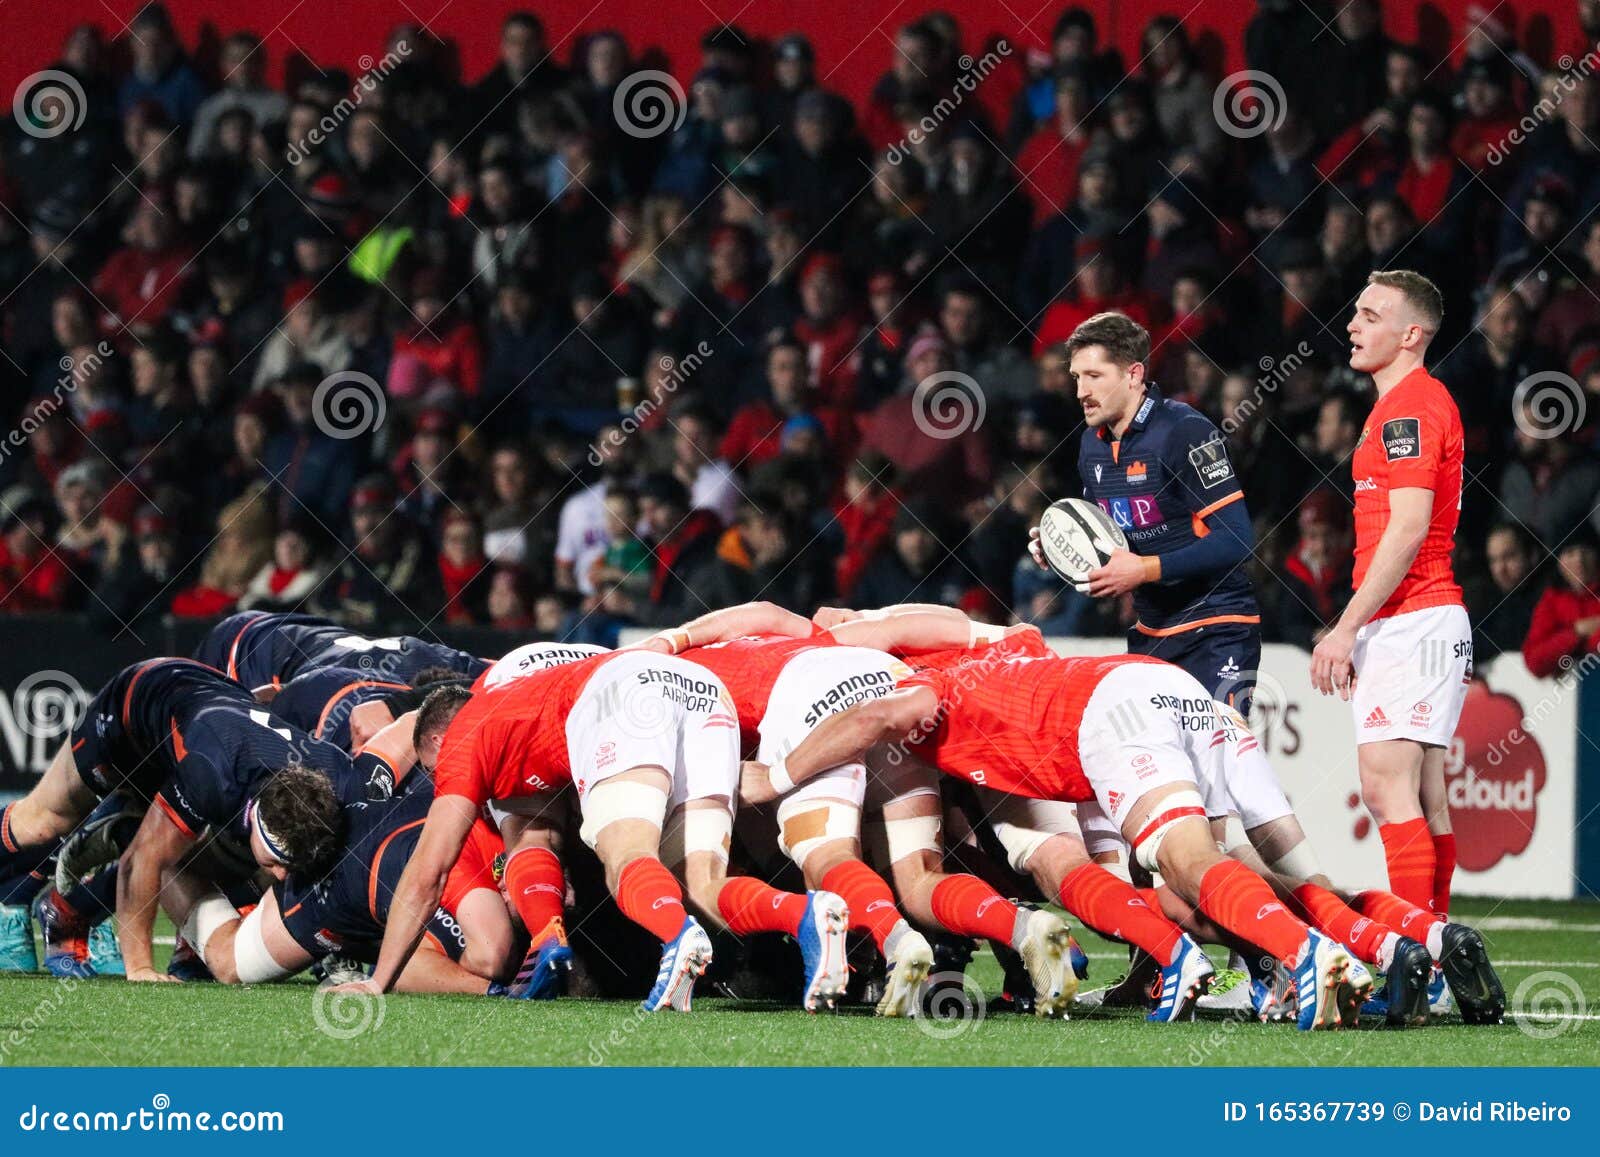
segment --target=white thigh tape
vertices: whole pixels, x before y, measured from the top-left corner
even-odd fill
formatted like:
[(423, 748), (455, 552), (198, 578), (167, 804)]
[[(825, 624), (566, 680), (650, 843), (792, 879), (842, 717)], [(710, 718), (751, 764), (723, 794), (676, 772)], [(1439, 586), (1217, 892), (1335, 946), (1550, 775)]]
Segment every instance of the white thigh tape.
[(1145, 827), (1136, 837), (1134, 851), (1137, 862), (1153, 873), (1158, 871), (1158, 855), (1160, 846), (1173, 827), (1187, 819), (1196, 818), (1204, 822), (1206, 818), (1204, 803), (1198, 791), (1188, 789), (1179, 791), (1161, 800)]
[(1250, 842), (1240, 817), (1236, 814), (1230, 813), (1225, 818), (1221, 851), (1225, 854), (1240, 846), (1248, 846)]
[(733, 813), (723, 807), (709, 808), (679, 808), (669, 817), (663, 830), (660, 846), (660, 858), (669, 868), (677, 869), (684, 865), (689, 854), (704, 853), (715, 855), (725, 864), (729, 857), (733, 819)]
[(1323, 874), (1323, 869), (1309, 839), (1304, 839), (1268, 865), (1274, 872), (1284, 876), (1305, 880), (1309, 880)]
[(830, 842), (857, 838), (861, 833), (861, 814), (859, 808), (839, 800), (795, 798), (791, 796), (780, 802), (776, 814), (779, 828), (778, 841), (780, 849), (798, 865), (803, 863), (814, 850)]
[(234, 953), (235, 968), (240, 984), (266, 983), (286, 978), (291, 973), (275, 960), (264, 942), (262, 908), (258, 905), (242, 921), (235, 938)]
[(884, 820), (883, 825), (888, 856), (891, 864), (918, 853), (927, 852), (942, 856), (942, 818), (937, 815), (888, 819)]
[(667, 793), (658, 787), (630, 781), (608, 780), (594, 786), (582, 803), (582, 821), (579, 838), (593, 850), (600, 831), (615, 821), (636, 820), (651, 823), (660, 830), (663, 824), (668, 800)]
[(991, 821), (992, 830), (1007, 854), (1008, 863), (1016, 873), (1028, 875), (1028, 865), (1034, 853), (1051, 837), (1052, 833), (1026, 827), (994, 817)]
[(239, 918), (239, 913), (220, 891), (215, 889), (193, 907), (180, 930), (183, 937), (194, 949), (202, 961), (206, 960), (207, 944), (212, 935), (222, 926)]

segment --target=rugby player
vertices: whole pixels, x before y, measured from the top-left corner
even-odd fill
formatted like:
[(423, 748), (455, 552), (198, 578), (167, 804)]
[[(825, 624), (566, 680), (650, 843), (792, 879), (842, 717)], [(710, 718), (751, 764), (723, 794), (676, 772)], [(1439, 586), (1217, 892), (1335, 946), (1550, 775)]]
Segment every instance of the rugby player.
[(1222, 928), (1268, 952), (1293, 972), (1300, 999), (1297, 1023), (1304, 1030), (1355, 1022), (1372, 979), (1342, 945), (1309, 927), (1280, 903), (1267, 883), (1239, 861), (1223, 857), (1214, 840), (1201, 792), (1219, 791), (1213, 701), (1194, 679), (1171, 665), (1141, 656), (1072, 659), (1020, 656), (1000, 649), (944, 669), (929, 668), (902, 680), (897, 691), (825, 719), (788, 757), (769, 767), (746, 765), (742, 793), (748, 802), (762, 802), (879, 742), (901, 742), (945, 772), (987, 787), (1035, 798), (1097, 803), (1133, 850), (1136, 859)]
[[(1131, 593), (1138, 618), (1127, 637), (1129, 653), (1159, 657), (1180, 666), (1219, 699), (1232, 705), (1248, 718), (1261, 655), (1260, 615), (1245, 563), (1255, 540), (1243, 493), (1219, 430), (1193, 406), (1165, 397), (1145, 375), (1151, 347), (1149, 331), (1120, 312), (1096, 314), (1078, 326), (1066, 343), (1070, 369), (1089, 432), (1081, 439), (1078, 466), (1085, 496), (1107, 512), (1129, 541), (1129, 550), (1117, 550), (1105, 565), (1090, 572), (1088, 594), (1098, 598)], [(1030, 551), (1041, 566), (1045, 565), (1035, 526), (1030, 533)]]
[(247, 611), (228, 616), (212, 628), (193, 656), (266, 697), (275, 689), (303, 672), (328, 667), (355, 668), (367, 678), (410, 684), (418, 673), (429, 667), (447, 667), (465, 677), (476, 678), (490, 663), (456, 649), (410, 636), (371, 638), (356, 634), (328, 620), (311, 615)]
[(507, 811), (523, 804), (543, 808), (552, 794), (574, 783), (583, 821), (580, 836), (598, 854), (620, 911), (663, 942), (662, 961), (645, 1009), (689, 1011), (694, 981), (711, 962), (711, 939), (685, 906), (684, 889), (665, 862), (677, 865), (700, 914), (740, 935), (779, 930), (797, 937), (808, 969), (803, 1005), (810, 1011), (835, 999), (845, 985), (844, 938), (849, 912), (840, 897), (823, 891), (804, 896), (783, 893), (753, 878), (726, 876), (727, 858), (738, 779), (738, 723), (724, 688), (708, 670), (647, 648), (630, 648), (573, 662), (513, 681), (499, 691), (467, 696), (457, 688), (442, 688), (426, 701), (416, 721), (416, 748), (420, 763), (434, 775), (435, 798), (417, 848), (396, 889), (375, 971), (368, 981), (350, 987), (372, 992), (388, 991), (410, 958), (480, 807), (492, 800)]
[[(425, 788), (404, 791), (390, 800), (344, 805), (342, 820), (325, 778), (320, 785), (307, 782), (308, 772), (297, 771), (267, 783), (252, 805), (252, 851), (261, 867), (279, 882), (244, 916), (191, 879), (174, 878), (163, 891), (162, 904), (177, 926), (190, 931), (216, 981), (251, 985), (283, 979), (334, 953), (371, 963), (376, 955), (393, 890), (415, 846), (432, 800)], [(474, 827), (428, 924), (424, 943), (397, 981), (396, 991), (534, 996), (531, 985), (504, 986), (512, 949), (512, 926), (493, 874), (493, 861), (504, 845), (481, 819)], [(321, 828), (331, 823), (346, 833), (331, 870), (290, 869), (278, 860), (273, 848), (310, 837), (301, 827)]]
[[(911, 759), (890, 764), (878, 760), (868, 785), (867, 762), (851, 762), (831, 769), (778, 800), (779, 848), (801, 868), (808, 886), (843, 896), (856, 927), (874, 938), (888, 965), (886, 991), (876, 1010), (884, 1016), (913, 1016), (934, 956), (926, 939), (902, 916), (886, 883), (862, 861), (861, 820), (864, 801), (871, 795), (898, 894), (917, 921), (961, 935), (995, 940), (1020, 952), (1036, 990), (1035, 1012), (1042, 1017), (1064, 1015), (1078, 987), (1067, 960), (1070, 931), (1057, 917), (1013, 905), (975, 875), (943, 873), (937, 776)], [(686, 629), (698, 642), (681, 653), (723, 680), (737, 709), (743, 751), (769, 763), (787, 753), (823, 718), (858, 701), (887, 693), (909, 669), (886, 652), (841, 645), (828, 630), (815, 626), (807, 637), (737, 633), (744, 607), (702, 615)]]
[[(1103, 935), (1133, 945), (1148, 956), (1158, 972), (1148, 1020), (1173, 1022), (1189, 1014), (1215, 970), (1208, 958), (1180, 927), (1147, 902), (1115, 867), (1120, 856), (1106, 856), (1111, 868), (1093, 861), (1081, 838), (1075, 805), (1055, 800), (1032, 799), (974, 785), (985, 823), (994, 834), (1014, 872), (1033, 878), (1043, 895), (1056, 897), (1066, 910)], [(1019, 625), (1008, 629), (977, 623), (955, 608), (929, 604), (905, 604), (866, 612), (836, 608), (820, 609), (814, 618), (841, 641), (877, 646), (898, 656), (913, 668), (944, 668), (1001, 647), (1007, 653), (1055, 657), (1035, 627)]]
[(1447, 916), (1457, 852), (1446, 794), (1444, 766), (1472, 675), (1472, 635), (1461, 589), (1453, 577), (1451, 559), (1462, 497), (1464, 451), (1460, 414), (1447, 389), (1424, 368), (1425, 353), (1443, 318), (1442, 295), (1432, 281), (1410, 270), (1372, 272), (1349, 323), (1351, 369), (1372, 375), (1378, 397), (1351, 458), (1356, 500), (1354, 594), (1342, 615), (1312, 651), (1311, 681), (1322, 694), (1337, 693), (1353, 706), (1362, 797), (1378, 826), (1386, 857), (1390, 891), (1413, 904)]
[[(353, 803), (389, 794), (396, 772), (375, 753), (354, 761), (345, 752), (273, 720), (242, 686), (209, 667), (188, 659), (152, 659), (125, 669), (98, 693), (33, 790), (0, 813), (0, 856), (15, 856), (67, 834), (106, 797), (119, 792), (152, 804), (123, 856), (118, 877), (117, 922), (129, 981), (171, 980), (154, 970), (151, 932), (163, 874), (176, 868), (202, 841), (223, 840), (243, 850), (252, 838), (248, 804), (270, 780), (290, 767), (301, 766), (326, 774), (341, 801)], [(280, 847), (284, 863), (315, 860), (325, 850), (319, 840), (313, 845)]]

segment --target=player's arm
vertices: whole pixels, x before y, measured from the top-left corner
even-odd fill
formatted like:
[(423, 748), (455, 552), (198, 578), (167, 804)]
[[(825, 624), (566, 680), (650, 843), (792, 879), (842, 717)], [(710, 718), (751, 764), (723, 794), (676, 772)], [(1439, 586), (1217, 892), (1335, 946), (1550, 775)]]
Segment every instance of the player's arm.
[(174, 979), (155, 970), (153, 958), (153, 926), (159, 903), (163, 874), (177, 866), (194, 844), (196, 837), (174, 820), (158, 795), (156, 805), (148, 810), (134, 838), (121, 858), (116, 888), (116, 920), (128, 980), (136, 982), (168, 981)]
[(738, 606), (710, 612), (679, 627), (658, 633), (642, 643), (642, 647), (667, 654), (677, 654), (693, 646), (709, 645), (749, 635), (780, 635), (799, 638), (809, 637), (813, 632), (812, 621), (769, 602), (752, 602)]
[(414, 745), (414, 734), (417, 712), (413, 710), (402, 715), (358, 746), (352, 733), (352, 743), (360, 756), (374, 756), (392, 769), (394, 785), (398, 785), (418, 761)]
[(449, 874), (461, 852), (479, 810), (468, 799), (454, 794), (437, 797), (430, 809), (414, 853), (403, 872), (389, 906), (384, 935), (375, 969), (368, 980), (340, 988), (382, 993), (390, 991), (419, 944), (427, 924), (437, 908)]
[(903, 688), (827, 717), (785, 758), (766, 768), (757, 763), (744, 763), (741, 774), (741, 799), (751, 804), (768, 802), (830, 768), (860, 759), (868, 749), (880, 742), (899, 742), (935, 717), (939, 707), (938, 694), (926, 685)]
[(1433, 512), (1434, 491), (1421, 487), (1403, 487), (1390, 490), (1388, 522), (1375, 549), (1368, 570), (1341, 617), (1313, 651), (1312, 678), (1314, 686), (1325, 695), (1336, 690), (1347, 698), (1352, 674), (1350, 658), (1358, 631), (1384, 606), (1410, 570), (1426, 538)]
[(977, 623), (955, 608), (926, 604), (914, 604), (865, 613), (858, 619), (838, 624), (828, 629), (828, 633), (841, 645), (862, 647), (897, 653), (974, 646), (1001, 636), (1005, 629)]

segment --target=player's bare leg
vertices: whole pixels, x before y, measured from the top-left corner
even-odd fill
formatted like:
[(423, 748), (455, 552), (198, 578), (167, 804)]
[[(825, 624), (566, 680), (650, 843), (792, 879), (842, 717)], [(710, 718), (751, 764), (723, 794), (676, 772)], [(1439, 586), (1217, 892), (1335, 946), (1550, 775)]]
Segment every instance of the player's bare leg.
[(1428, 907), (1432, 903), (1436, 854), (1421, 799), (1424, 747), (1414, 740), (1399, 739), (1360, 744), (1357, 749), (1362, 798), (1377, 825), (1384, 847), (1390, 891), (1419, 906)]
[(458, 962), (461, 968), (483, 980), (496, 981), (508, 975), (511, 963), (514, 940), (507, 907), (499, 891), (486, 888), (476, 888), (466, 893), (456, 904), (454, 915), (462, 930), (467, 945)]
[(644, 1002), (646, 1010), (690, 1011), (694, 982), (711, 963), (712, 947), (707, 933), (686, 911), (681, 886), (658, 856), (672, 780), (663, 767), (636, 767), (616, 774), (591, 787), (583, 803), (585, 839), (591, 843), (604, 868), (607, 886), (625, 916), (657, 937), (665, 948), (655, 984)]
[(70, 742), (63, 742), (37, 785), (25, 796), (0, 810), (0, 853), (16, 853), (25, 848), (41, 845), (68, 834), (76, 824), (93, 810), (99, 799), (83, 781), (77, 770)]
[(1077, 994), (1078, 982), (1069, 962), (1070, 929), (1051, 913), (1017, 907), (976, 875), (943, 871), (942, 804), (937, 788), (937, 772), (922, 767), (932, 792), (907, 791), (882, 806), (882, 823), (894, 886), (909, 916), (925, 925), (943, 928), (957, 935), (990, 940), (1009, 946), (1020, 954), (1034, 987), (1036, 1015), (1044, 1017), (1064, 1016)]

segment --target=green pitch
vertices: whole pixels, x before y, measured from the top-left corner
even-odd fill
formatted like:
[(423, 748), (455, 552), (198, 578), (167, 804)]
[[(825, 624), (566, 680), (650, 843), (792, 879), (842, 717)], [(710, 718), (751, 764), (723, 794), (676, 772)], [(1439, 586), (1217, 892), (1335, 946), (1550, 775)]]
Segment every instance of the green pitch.
[[(0, 974), (0, 1065), (129, 1066), (172, 1065), (1141, 1065), (1600, 1065), (1600, 983), (1600, 904), (1465, 901), (1458, 915), (1483, 929), (1510, 996), (1520, 1011), (1499, 1028), (1468, 1028), (1452, 1019), (1421, 1030), (1387, 1031), (1377, 1027), (1315, 1035), (1206, 1013), (1194, 1023), (1148, 1026), (1134, 1010), (1081, 1009), (1068, 1022), (1045, 1022), (999, 1013), (972, 1022), (883, 1022), (858, 1009), (814, 1017), (775, 1004), (701, 997), (690, 1016), (640, 1014), (630, 1002), (573, 1000), (537, 1005), (481, 998), (392, 996), (378, 1005), (336, 1006), (306, 983), (232, 991), (212, 984), (134, 986), (111, 978), (77, 983)], [(1088, 989), (1115, 978), (1126, 955), (1115, 945), (1079, 931), (1093, 964)], [(968, 971), (978, 989), (999, 992), (999, 969), (986, 953)]]

